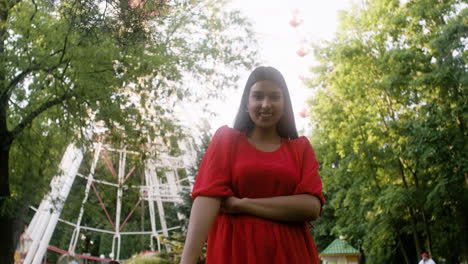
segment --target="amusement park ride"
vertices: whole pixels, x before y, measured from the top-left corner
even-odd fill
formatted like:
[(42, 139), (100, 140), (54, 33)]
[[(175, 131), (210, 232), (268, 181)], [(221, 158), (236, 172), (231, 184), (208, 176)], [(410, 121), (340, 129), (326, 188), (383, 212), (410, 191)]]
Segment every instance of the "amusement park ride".
[[(106, 137), (101, 134), (92, 136), (94, 130), (86, 137), (97, 139), (92, 144), (89, 150), (93, 156), (89, 172), (86, 176), (80, 173), (80, 169), (83, 165), (83, 159), (86, 149), (77, 147), (74, 143), (68, 146), (59, 165), (61, 173), (53, 178), (50, 184), (51, 190), (42, 201), (23, 236), (29, 241), (22, 251), (27, 252), (22, 263), (27, 264), (38, 264), (42, 262), (47, 250), (52, 250), (68, 256), (74, 256), (97, 260), (111, 260), (77, 254), (76, 249), (78, 239), (82, 230), (112, 234), (112, 250), (110, 256), (113, 260), (119, 260), (121, 241), (121, 237), (125, 235), (145, 235), (150, 236), (150, 248), (155, 251), (154, 239), (157, 243), (157, 251), (162, 249), (157, 235), (168, 236), (170, 230), (179, 228), (179, 226), (168, 227), (163, 203), (181, 203), (180, 191), (191, 188), (189, 184), (182, 185), (182, 181), (188, 181), (188, 177), (180, 178), (178, 171), (193, 166), (194, 161), (193, 152), (183, 143), (178, 145), (184, 154), (180, 157), (173, 157), (165, 153), (158, 155), (148, 155), (155, 158), (149, 158), (144, 161), (144, 171), (145, 185), (139, 186), (127, 186), (126, 182), (133, 173), (136, 167), (126, 168), (128, 155), (141, 155), (142, 153), (128, 150), (124, 147), (120, 149), (113, 148), (110, 143), (105, 143)], [(80, 210), (75, 222), (66, 221), (59, 218), (70, 191), (75, 181), (76, 176), (86, 179), (86, 185), (83, 196)], [(82, 225), (82, 220), (85, 213), (85, 206), (92, 188), (113, 230), (106, 230)], [(151, 231), (140, 231), (122, 232), (123, 228), (135, 210), (143, 200), (147, 201), (151, 226)], [(53, 233), (59, 221), (72, 226), (74, 230), (67, 250), (62, 250), (49, 245)], [(115, 217), (112, 219), (96, 187), (97, 183), (115, 187), (117, 191), (115, 210)], [(122, 222), (122, 211), (123, 191), (130, 187), (139, 189), (139, 199), (131, 211)], [(109, 171), (116, 178), (116, 183), (100, 180), (95, 173), (98, 162), (104, 162)], [(119, 156), (117, 172), (114, 168), (111, 160), (107, 154), (113, 152)], [(165, 168), (164, 179), (167, 183), (163, 183), (157, 172), (159, 168)], [(155, 144), (147, 144), (146, 148), (155, 153)], [(156, 227), (156, 214), (159, 215), (160, 231)]]

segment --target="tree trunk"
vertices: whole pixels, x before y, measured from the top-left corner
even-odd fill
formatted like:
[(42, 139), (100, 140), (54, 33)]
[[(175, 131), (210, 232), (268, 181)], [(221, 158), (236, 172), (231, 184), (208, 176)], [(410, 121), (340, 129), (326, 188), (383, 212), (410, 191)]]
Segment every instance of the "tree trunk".
[(410, 264), (412, 263), (409, 258), (406, 250), (405, 247), (404, 243), (401, 237), (401, 235), (398, 231), (396, 232), (397, 234), (399, 245), (399, 247), (405, 260), (405, 262), (406, 264)]
[[(13, 200), (13, 198), (6, 198), (2, 197), (0, 201), (0, 208), (7, 206), (9, 207), (3, 213), (0, 217), (0, 259), (2, 264), (14, 264), (14, 254), (19, 241), (20, 236), (24, 229), (24, 219), (26, 215), (27, 210), (27, 206), (22, 206), (18, 200)], [(19, 210), (11, 209), (13, 208), (20, 208)]]
[[(418, 232), (416, 226), (417, 221), (416, 216), (412, 207), (407, 208), (409, 211), (413, 237), (415, 244), (417, 256), (419, 256), (422, 252), (418, 235)], [(406, 190), (408, 190), (408, 186), (404, 173), (403, 165), (401, 159), (398, 159), (398, 163), (400, 171), (400, 175), (402, 179), (404, 185)]]
[[(10, 150), (13, 138), (7, 127), (7, 117), (10, 94), (7, 90), (7, 82), (5, 62), (1, 58), (0, 67), (0, 235), (0, 259), (2, 263), (9, 264), (14, 262), (14, 254), (21, 229), (21, 218), (17, 216), (22, 214), (14, 210), (15, 202), (11, 196), (9, 180), (9, 158)], [(15, 1), (0, 1), (0, 56), (4, 59), (5, 46), (5, 41), (7, 29), (7, 22), (10, 8), (15, 4)]]
[(0, 259), (2, 260), (2, 264), (14, 264), (14, 255), (16, 247), (18, 243), (21, 232), (20, 233), (22, 223), (23, 223), (21, 218), (15, 216), (10, 217), (2, 216), (0, 220), (0, 233), (2, 234), (0, 240)]
[(0, 197), (2, 205), (5, 203), (4, 199), (10, 198), (9, 179), (9, 152), (12, 141), (12, 136), (8, 130), (7, 123), (7, 117), (10, 94), (7, 90), (7, 80), (5, 66), (3, 59), (4, 55), (5, 45), (6, 29), (5, 25), (9, 14), (4, 10), (7, 3), (0, 3), (0, 58), (2, 58), (0, 64)]
[[(10, 198), (9, 171), (9, 158), (10, 150), (13, 139), (11, 134), (8, 130), (7, 125), (7, 118), (8, 104), (9, 96), (6, 95), (0, 96), (0, 195), (1, 203), (0, 208), (2, 208), (3, 204), (6, 200)], [(0, 73), (0, 80), (2, 77)], [(0, 83), (2, 83), (1, 79)]]
[[(20, 233), (21, 229), (21, 218), (16, 216), (21, 215), (12, 208), (16, 208), (16, 203), (10, 195), (9, 180), (9, 155), (10, 145), (3, 146), (3, 143), (0, 147), (0, 224), (0, 259), (2, 263), (9, 264), (14, 262), (14, 254)], [(0, 139), (2, 136), (0, 132)]]
[[(9, 175), (9, 158), (11, 143), (7, 142), (4, 143), (4, 138), (9, 136), (7, 131), (1, 131), (0, 129), (0, 138), (3, 142), (0, 142), (0, 198), (2, 201), (10, 198), (10, 194)], [(2, 122), (1, 118), (0, 122)]]
[(424, 226), (425, 233), (426, 235), (427, 245), (427, 249), (431, 257), (432, 255), (433, 257), (433, 248), (431, 232), (429, 226), (429, 224), (425, 213), (423, 210), (422, 214)]
[(361, 264), (366, 264), (366, 259), (364, 250), (361, 249), (363, 248), (359, 248), (359, 252), (360, 252), (358, 263)]
[(6, 131), (6, 124), (5, 113), (1, 113), (4, 108), (3, 105), (0, 110), (0, 189), (0, 259), (2, 263), (8, 264), (13, 263), (14, 255), (19, 236), (20, 225), (18, 225), (19, 218), (17, 220), (15, 210), (12, 210), (15, 202), (11, 197), (9, 181), (9, 157), (11, 144), (8, 131)]
[(419, 256), (421, 255), (423, 251), (419, 240), (418, 231), (416, 225), (417, 220), (413, 209), (411, 208), (409, 208), (410, 216), (410, 220), (412, 228), (412, 232), (417, 254), (415, 255)]
[[(7, 128), (7, 114), (9, 97), (7, 93), (1, 94), (4, 90), (0, 90), (0, 235), (0, 259), (3, 263), (8, 264), (13, 263), (14, 257), (14, 253), (19, 236), (20, 225), (14, 224), (19, 221), (15, 216), (16, 212), (11, 209), (15, 201), (12, 200), (9, 179), (9, 158), (10, 150), (13, 139)], [(5, 85), (6, 79), (3, 70), (0, 69), (0, 84), (5, 90)], [(3, 50), (3, 41), (0, 41), (0, 54)], [(4, 31), (0, 31), (2, 39)]]
[(462, 258), (460, 263), (467, 264), (468, 264), (468, 210), (468, 205), (466, 199), (464, 199), (461, 204), (460, 207), (461, 217), (460, 228), (463, 246), (462, 247)]

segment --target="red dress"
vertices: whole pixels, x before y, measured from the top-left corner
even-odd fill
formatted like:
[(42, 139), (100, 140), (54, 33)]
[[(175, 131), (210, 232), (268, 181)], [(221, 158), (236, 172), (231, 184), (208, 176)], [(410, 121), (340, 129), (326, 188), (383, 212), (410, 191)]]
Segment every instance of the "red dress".
[[(280, 148), (272, 152), (264, 152), (257, 149), (248, 142), (247, 137), (243, 132), (224, 126), (217, 130), (206, 152), (201, 164), (192, 193), (193, 200), (198, 195), (214, 197), (237, 197), (260, 198), (308, 193), (317, 196), (323, 205), (325, 201), (322, 192), (322, 184), (318, 171), (318, 163), (308, 139), (304, 137), (292, 140), (283, 139)], [(220, 212), (217, 217), (210, 231), (207, 246), (207, 264), (320, 264), (313, 239), (308, 228), (307, 222), (290, 222), (269, 220), (249, 215), (230, 215)]]

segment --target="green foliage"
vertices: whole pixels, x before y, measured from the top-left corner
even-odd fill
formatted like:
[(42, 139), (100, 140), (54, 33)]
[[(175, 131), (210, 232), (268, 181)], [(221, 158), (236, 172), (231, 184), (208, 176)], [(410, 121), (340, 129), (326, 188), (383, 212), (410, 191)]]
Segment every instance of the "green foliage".
[(170, 264), (175, 262), (169, 262), (163, 258), (157, 255), (149, 255), (151, 256), (143, 255), (137, 255), (128, 260), (126, 263), (131, 264)]
[(344, 235), (355, 245), (361, 245), (368, 263), (414, 263), (422, 251), (429, 251), (436, 259), (445, 258), (451, 263), (467, 259), (467, 207), (467, 154), (465, 141), (467, 137), (467, 99), (466, 57), (468, 30), (466, 20), (468, 10), (462, 1), (410, 1), (403, 4), (398, 1), (374, 0), (341, 15), (341, 27), (333, 41), (315, 45), (315, 55), (321, 64), (313, 68), (316, 78), (309, 83), (317, 92), (310, 101), (311, 117), (315, 124), (313, 144), (322, 165), (321, 170), (325, 191), (329, 197), (325, 210), (331, 207), (333, 214), (325, 214), (316, 227), (322, 236), (327, 229), (335, 236)]
[[(335, 222), (329, 220), (333, 218), (334, 210), (329, 204), (325, 204), (323, 208), (323, 215), (317, 220), (313, 224), (310, 228), (314, 238), (316, 246), (318, 252), (322, 252), (330, 244), (337, 238), (332, 234), (332, 230), (334, 226)], [(326, 194), (325, 198), (327, 201), (331, 198)]]
[[(180, 262), (185, 242), (186, 232), (175, 232), (169, 238), (161, 237), (160, 238), (162, 244), (171, 248), (171, 251), (167, 252), (162, 252), (157, 256), (163, 260), (168, 262), (166, 263), (178, 263)], [(206, 255), (206, 245), (202, 251), (202, 255), (199, 259), (197, 263), (201, 264), (205, 263)]]

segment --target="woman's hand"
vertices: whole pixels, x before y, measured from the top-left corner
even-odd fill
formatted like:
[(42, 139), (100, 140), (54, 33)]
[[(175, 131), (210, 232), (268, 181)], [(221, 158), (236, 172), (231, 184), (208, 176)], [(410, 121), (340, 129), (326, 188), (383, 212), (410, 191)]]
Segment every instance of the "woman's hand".
[(221, 210), (226, 213), (231, 214), (237, 214), (242, 213), (240, 209), (241, 209), (240, 202), (241, 204), (242, 199), (238, 198), (234, 196), (232, 196), (223, 200), (221, 204)]

